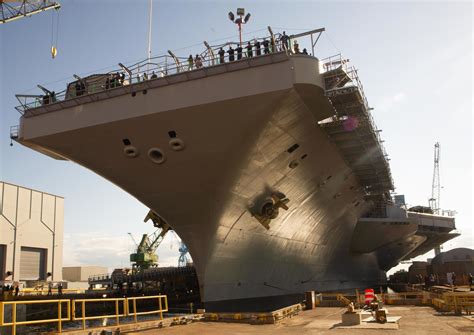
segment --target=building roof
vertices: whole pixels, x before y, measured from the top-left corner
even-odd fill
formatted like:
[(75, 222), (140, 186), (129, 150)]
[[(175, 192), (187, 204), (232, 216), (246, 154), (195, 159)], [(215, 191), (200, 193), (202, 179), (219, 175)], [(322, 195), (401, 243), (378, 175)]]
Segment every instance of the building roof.
[(432, 260), (432, 264), (441, 264), (449, 262), (474, 262), (474, 251), (473, 249), (465, 248), (456, 248), (442, 253), (438, 255)]

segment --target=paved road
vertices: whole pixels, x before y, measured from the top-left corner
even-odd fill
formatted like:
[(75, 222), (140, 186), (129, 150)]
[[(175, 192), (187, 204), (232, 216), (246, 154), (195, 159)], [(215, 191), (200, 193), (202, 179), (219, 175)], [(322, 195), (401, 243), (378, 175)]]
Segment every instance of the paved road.
[(414, 334), (418, 335), (425, 334), (474, 334), (474, 320), (469, 320), (461, 316), (445, 315), (440, 314), (430, 307), (394, 306), (388, 306), (389, 316), (400, 316), (399, 331), (379, 329), (340, 329), (341, 314), (346, 310), (339, 308), (319, 308), (315, 310), (302, 312), (297, 316), (283, 321), (277, 325), (255, 325), (228, 323), (206, 322), (200, 322), (184, 325), (132, 333), (127, 334), (147, 335), (152, 334), (164, 335), (171, 334), (189, 335), (193, 334), (204, 335), (221, 335), (225, 334), (240, 335), (254, 334), (265, 335), (294, 334), (343, 334), (347, 335), (358, 334)]

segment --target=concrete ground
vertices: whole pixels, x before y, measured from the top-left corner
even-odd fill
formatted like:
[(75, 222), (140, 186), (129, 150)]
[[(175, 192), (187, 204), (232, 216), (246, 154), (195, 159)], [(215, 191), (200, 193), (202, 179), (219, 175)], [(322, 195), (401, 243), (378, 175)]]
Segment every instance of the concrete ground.
[(474, 321), (461, 316), (445, 315), (439, 313), (430, 307), (400, 306), (388, 306), (389, 316), (401, 316), (398, 330), (368, 329), (340, 329), (341, 315), (345, 310), (344, 308), (336, 308), (322, 307), (315, 310), (301, 312), (298, 316), (284, 320), (276, 325), (255, 325), (232, 323), (210, 322), (201, 322), (158, 329), (126, 333), (132, 335), (157, 334), (161, 335), (172, 334), (185, 334), (214, 335), (231, 334), (235, 335), (254, 334), (264, 335), (293, 334), (365, 334), (381, 334), (385, 333), (416, 334), (469, 334), (474, 333)]

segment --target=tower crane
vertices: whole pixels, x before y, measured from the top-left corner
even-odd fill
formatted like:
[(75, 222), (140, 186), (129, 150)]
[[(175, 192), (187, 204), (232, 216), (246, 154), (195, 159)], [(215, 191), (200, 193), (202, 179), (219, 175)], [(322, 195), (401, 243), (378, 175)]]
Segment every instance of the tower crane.
[(54, 1), (46, 0), (0, 0), (0, 24), (6, 23), (23, 17), (27, 17), (52, 9), (58, 10), (61, 6), (60, 4)]

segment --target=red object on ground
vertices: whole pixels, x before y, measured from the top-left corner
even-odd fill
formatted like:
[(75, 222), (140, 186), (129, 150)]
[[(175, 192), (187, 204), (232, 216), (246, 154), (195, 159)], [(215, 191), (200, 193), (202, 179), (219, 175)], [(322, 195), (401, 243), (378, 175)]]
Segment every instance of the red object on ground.
[(374, 289), (366, 289), (365, 291), (364, 289), (365, 297), (365, 304), (368, 305), (371, 303), (374, 298)]

